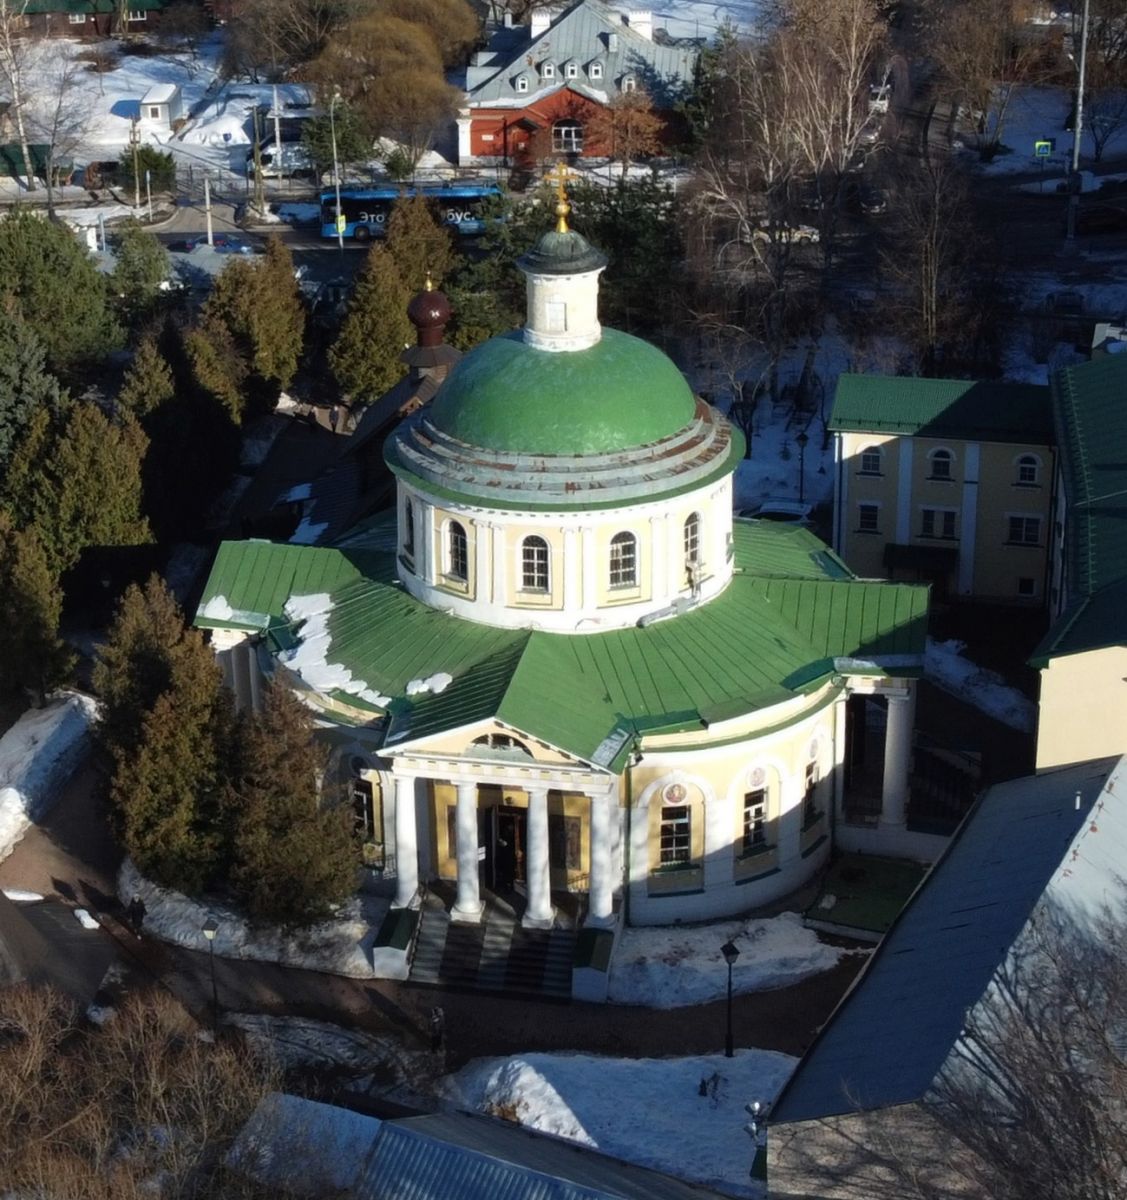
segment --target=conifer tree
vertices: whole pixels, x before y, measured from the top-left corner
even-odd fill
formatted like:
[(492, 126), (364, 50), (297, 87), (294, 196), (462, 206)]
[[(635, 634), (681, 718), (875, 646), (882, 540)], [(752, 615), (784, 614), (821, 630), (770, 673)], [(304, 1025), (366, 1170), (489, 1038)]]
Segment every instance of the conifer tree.
[(326, 758), (313, 739), (312, 717), (282, 681), (274, 680), (267, 689), (263, 709), (248, 722), (243, 743), (243, 773), (239, 793), (234, 880), (249, 912), (256, 917), (293, 926), (308, 925), (329, 915), (332, 906), (343, 902), (355, 890), (358, 855), (352, 829), (353, 817), (347, 806), (322, 807), (317, 783)]
[(56, 577), (50, 570), (46, 556), (33, 530), (16, 530), (9, 516), (0, 509), (0, 593), (4, 598), (4, 620), (0, 624), (0, 680), (5, 688), (19, 688), (34, 693), (41, 704), (47, 693), (65, 680), (73, 666), (73, 657), (58, 636), (63, 597)]
[(339, 337), (330, 350), (330, 364), (339, 383), (355, 404), (366, 404), (375, 400), (403, 376), (406, 369), (400, 358), (401, 351), (413, 341), (413, 330), (406, 313), (411, 294), (400, 276), (394, 259), (384, 245), (376, 245), (369, 252), (367, 260), (355, 287)]
[(417, 195), (409, 198), (402, 198), (395, 203), (387, 227), (387, 246), (409, 295), (413, 296), (422, 290), (429, 275), (435, 287), (439, 287), (455, 265), (457, 257), (453, 249), (451, 228), (438, 222), (425, 196)]
[(45, 221), (32, 211), (16, 209), (0, 221), (0, 295), (10, 299), (25, 322), (33, 327), (45, 347), (48, 369), (65, 376), (80, 375), (84, 367), (100, 360), (121, 342), (121, 330), (113, 314), (105, 278), (98, 273), (93, 259), (65, 225)]
[(184, 339), (185, 350), (198, 391), (221, 406), (236, 426), (241, 424), (246, 406), (245, 388), (248, 375), (247, 359), (222, 317), (205, 309), (200, 325), (188, 331)]
[(117, 398), (118, 409), (138, 420), (143, 419), (172, 399), (175, 394), (175, 385), (170, 367), (159, 351), (154, 337), (146, 336), (139, 343), (132, 362), (126, 373)]
[(258, 278), (258, 300), (253, 314), (254, 370), (263, 379), (284, 390), (290, 385), (297, 371), (303, 347), (305, 327), (305, 311), (294, 271), (293, 259), (289, 249), (277, 236), (267, 238), (265, 257), (255, 265)]
[(58, 381), (45, 367), (45, 351), (41, 341), (11, 304), (0, 309), (0, 476), (7, 466), (17, 443), (36, 411), (43, 409), (54, 417), (60, 414), (64, 404), (65, 395)]
[(223, 698), (221, 672), (212, 654), (196, 631), (185, 631), (171, 660), (167, 688), (158, 695), (148, 712), (143, 713), (135, 750), (116, 753), (111, 795), (126, 849), (142, 873), (162, 885), (190, 893), (198, 892), (214, 878), (225, 854), (223, 812), (226, 793), (225, 762), (219, 751), (224, 740), (222, 725), (230, 710)]
[(102, 742), (112, 754), (126, 756), (132, 754), (140, 743), (142, 720), (171, 683), (173, 664), (188, 633), (182, 613), (163, 579), (154, 573), (142, 588), (133, 583), (128, 587), (121, 600), (105, 641), (98, 649), (93, 678), (94, 689), (101, 699), (103, 707), (99, 725)]
[(160, 242), (135, 219), (131, 218), (117, 227), (115, 241), (115, 267), (110, 276), (110, 287), (122, 316), (131, 327), (135, 327), (153, 313), (163, 295), (162, 286), (170, 277), (169, 257)]

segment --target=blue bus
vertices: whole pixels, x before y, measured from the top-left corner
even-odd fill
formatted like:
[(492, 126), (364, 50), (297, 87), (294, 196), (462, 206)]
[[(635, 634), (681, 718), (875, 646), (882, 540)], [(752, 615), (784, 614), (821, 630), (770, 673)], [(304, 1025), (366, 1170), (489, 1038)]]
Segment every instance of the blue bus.
[[(422, 195), (437, 206), (442, 221), (452, 226), (461, 236), (475, 236), (483, 232), (485, 227), (485, 212), (490, 202), (502, 194), (497, 184), (449, 184), (417, 187), (341, 188), (340, 205), (344, 220), (343, 236), (360, 242), (384, 236), (393, 205), (400, 198)], [(337, 238), (337, 206), (336, 193), (334, 189), (321, 192), (320, 199), (322, 237)]]

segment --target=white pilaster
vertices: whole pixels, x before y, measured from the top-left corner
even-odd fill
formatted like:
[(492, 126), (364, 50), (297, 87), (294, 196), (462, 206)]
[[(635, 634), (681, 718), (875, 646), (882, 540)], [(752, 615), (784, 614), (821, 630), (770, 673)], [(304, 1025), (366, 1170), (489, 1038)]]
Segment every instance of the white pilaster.
[(915, 707), (915, 685), (910, 683), (907, 695), (888, 697), (888, 705), (880, 825), (902, 827), (906, 824), (906, 811), (909, 789), (909, 775)]
[(456, 788), (456, 832), (457, 898), (451, 914), (452, 920), (460, 922), (478, 922), (481, 918), (484, 906), (480, 898), (478, 848), (477, 783), (457, 783)]
[(651, 550), (651, 595), (656, 598), (662, 596), (668, 591), (666, 575), (667, 529), (668, 522), (665, 514), (652, 516), (650, 520), (651, 528), (650, 540)]
[(582, 571), (579, 559), (580, 535), (576, 529), (566, 529), (563, 534), (563, 555), (561, 567), (563, 574), (562, 580), (565, 610), (569, 612), (578, 611), (581, 605), (580, 584)]
[(464, 165), (472, 159), (472, 143), (471, 139), (472, 119), (467, 115), (460, 115), (456, 120), (458, 135), (458, 162)]
[(583, 529), (580, 534), (582, 553), (583, 571), (582, 582), (583, 610), (587, 613), (595, 612), (597, 605), (598, 567), (597, 556), (596, 535), (594, 529)]
[(912, 496), (914, 443), (911, 437), (900, 438), (899, 453), (896, 520), (895, 527), (895, 541), (899, 544), (909, 544), (911, 536), (911, 500)]
[(958, 568), (958, 592), (962, 595), (972, 595), (974, 591), (978, 489), (980, 461), (980, 446), (976, 443), (969, 443), (966, 447), (964, 457), (964, 479), (962, 490)]
[(477, 594), (483, 598), (488, 598), (491, 582), (490, 559), (492, 551), (492, 525), (487, 522), (475, 522), (473, 528), (475, 563), (475, 583)]
[(416, 570), (427, 584), (433, 584), (437, 578), (434, 560), (434, 508), (429, 504), (419, 502), (417, 506), (416, 516), (417, 526), (417, 536), (421, 536), (421, 546), (416, 561)]
[(492, 566), (493, 570), (491, 602), (496, 605), (502, 605), (507, 604), (505, 531), (503, 526), (495, 523), (492, 527)]
[(594, 926), (607, 927), (613, 924), (613, 860), (610, 827), (610, 795), (604, 794), (590, 796), (590, 832), (589, 907), (586, 924)]
[(415, 790), (416, 781), (411, 777), (395, 776), (395, 841), (396, 863), (396, 893), (393, 908), (409, 908), (415, 906), (418, 889), (418, 857)]
[(833, 757), (833, 797), (835, 821), (839, 822), (844, 819), (845, 761), (847, 750), (847, 695), (843, 693), (834, 704), (834, 730), (832, 751)]
[(526, 864), (527, 888), (527, 907), (522, 923), (525, 928), (551, 928), (554, 915), (551, 901), (550, 882), (548, 816), (547, 803), (548, 788), (531, 786), (526, 789), (528, 798)]

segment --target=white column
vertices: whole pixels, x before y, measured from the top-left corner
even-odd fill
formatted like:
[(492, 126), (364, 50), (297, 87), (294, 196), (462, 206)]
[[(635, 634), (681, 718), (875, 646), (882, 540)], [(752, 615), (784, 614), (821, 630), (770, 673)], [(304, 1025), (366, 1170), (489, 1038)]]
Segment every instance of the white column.
[(433, 584), (437, 576), (434, 559), (434, 524), (435, 516), (433, 507), (429, 503), (414, 501), (416, 508), (416, 536), (421, 539), (420, 555), (416, 557), (416, 570), (426, 583)]
[(480, 897), (479, 881), (477, 791), (476, 783), (457, 783), (457, 789), (456, 813), (457, 898), (451, 914), (453, 921), (475, 922), (480, 920), (484, 907)]
[(548, 788), (541, 786), (531, 786), (526, 789), (528, 798), (526, 862), (527, 892), (527, 907), (522, 923), (526, 928), (551, 928), (554, 915), (551, 901), (550, 882), (548, 817), (547, 802)]
[(475, 559), (475, 581), (474, 598), (489, 601), (491, 588), (490, 559), (492, 548), (492, 526), (485, 522), (475, 522), (473, 528), (475, 543), (474, 549)]
[(414, 906), (418, 889), (418, 859), (415, 792), (415, 779), (396, 775), (395, 780), (396, 895), (392, 906), (396, 908), (408, 908)]
[(889, 696), (884, 759), (884, 768), (880, 825), (900, 827), (905, 825), (909, 786), (909, 774), (915, 706), (915, 685), (910, 683), (908, 694), (901, 696)]
[[(667, 547), (666, 543), (668, 535), (666, 519), (664, 515), (650, 517), (651, 573), (651, 598), (655, 601), (662, 599), (670, 593), (666, 577)], [(676, 587), (673, 590), (674, 594), (680, 588)], [(678, 584), (684, 583), (679, 579)]]
[(492, 563), (493, 573), (491, 603), (504, 606), (507, 602), (507, 553), (505, 543), (505, 532), (503, 526), (496, 524), (490, 526), (492, 533)]
[(597, 601), (599, 573), (599, 565), (597, 559), (596, 532), (594, 528), (586, 528), (581, 531), (582, 569), (582, 604), (584, 615), (589, 618), (594, 616), (597, 608)]
[(613, 886), (612, 849), (610, 831), (610, 795), (603, 794), (590, 796), (589, 856), (590, 860), (589, 883), (589, 907), (586, 925), (606, 927), (613, 925)]
[(565, 529), (563, 535), (563, 557), (558, 569), (562, 570), (563, 596), (563, 605), (568, 614), (575, 614), (581, 605), (580, 586), (582, 567), (579, 556), (580, 538), (578, 531), (574, 529)]
[(458, 132), (458, 158), (459, 164), (464, 165), (473, 159), (471, 135), (472, 119), (468, 116), (459, 115), (456, 119), (456, 124)]
[(848, 694), (844, 691), (834, 703), (834, 734), (832, 752), (832, 767), (834, 776), (833, 797), (835, 820), (841, 822), (844, 818), (845, 764), (847, 749), (847, 714)]

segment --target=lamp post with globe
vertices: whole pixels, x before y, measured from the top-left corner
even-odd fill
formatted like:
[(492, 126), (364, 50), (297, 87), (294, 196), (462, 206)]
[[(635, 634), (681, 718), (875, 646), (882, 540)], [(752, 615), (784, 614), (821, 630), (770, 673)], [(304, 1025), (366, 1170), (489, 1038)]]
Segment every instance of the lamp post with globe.
[(731, 940), (722, 945), (721, 952), (728, 967), (727, 986), (727, 1007), (725, 1057), (734, 1058), (733, 1020), (732, 1016), (733, 978), (732, 974), (734, 965), (739, 956), (739, 950)]

